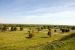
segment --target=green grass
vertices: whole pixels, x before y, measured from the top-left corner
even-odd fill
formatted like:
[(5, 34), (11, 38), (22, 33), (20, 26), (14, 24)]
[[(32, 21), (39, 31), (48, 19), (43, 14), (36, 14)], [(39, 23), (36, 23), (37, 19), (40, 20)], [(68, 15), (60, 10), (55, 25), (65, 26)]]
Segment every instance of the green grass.
[(75, 33), (68, 35), (60, 39), (61, 40), (53, 41), (53, 42), (42, 45), (41, 45), (37, 47), (31, 48), (33, 50), (75, 50)]
[[(27, 32), (28, 31), (7, 31), (5, 32), (0, 32), (0, 50), (25, 50), (30, 47), (37, 47), (37, 46), (45, 44), (49, 42), (53, 42), (52, 41), (61, 39), (61, 38), (65, 36), (61, 34), (52, 34), (52, 37), (47, 36), (46, 32), (47, 34), (47, 31), (43, 31), (38, 33), (35, 33), (35, 36), (33, 38), (29, 39), (26, 38)], [(47, 38), (40, 38), (42, 37), (49, 37)], [(47, 49), (47, 48), (46, 47), (46, 49)], [(30, 48), (30, 50), (31, 50), (31, 49)]]

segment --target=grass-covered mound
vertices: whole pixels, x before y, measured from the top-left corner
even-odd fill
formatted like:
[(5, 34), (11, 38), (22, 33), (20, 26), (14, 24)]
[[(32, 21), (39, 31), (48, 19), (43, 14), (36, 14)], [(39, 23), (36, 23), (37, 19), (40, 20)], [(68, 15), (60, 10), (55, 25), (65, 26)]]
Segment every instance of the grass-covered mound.
[(73, 33), (64, 37), (59, 40), (53, 41), (53, 42), (42, 45), (28, 49), (31, 50), (75, 50), (75, 33)]
[[(68, 43), (69, 42), (69, 39), (70, 41), (73, 41), (72, 43), (74, 42), (74, 36), (75, 36), (75, 34), (71, 34), (71, 32), (68, 33), (54, 33), (54, 34), (52, 34), (52, 36), (50, 37), (47, 36), (47, 31), (46, 30), (45, 31), (43, 30), (43, 31), (39, 32), (38, 33), (35, 33), (35, 36), (33, 36), (33, 38), (29, 39), (26, 38), (26, 35), (27, 35), (27, 30), (26, 31), (11, 31), (9, 32), (7, 31), (7, 32), (0, 32), (0, 50), (55, 50), (56, 48), (58, 50), (62, 49), (63, 47), (66, 47), (64, 45), (66, 45), (66, 43)], [(69, 34), (71, 34), (70, 36)], [(65, 38), (64, 36), (66, 36)], [(71, 39), (72, 37), (73, 39)], [(55, 40), (57, 40), (55, 41)], [(69, 44), (70, 44), (71, 42)], [(73, 31), (72, 32), (73, 32)], [(69, 35), (69, 36), (68, 35)], [(59, 39), (60, 39), (60, 40)], [(70, 39), (71, 39), (71, 40)], [(58, 41), (59, 40), (59, 41)], [(66, 41), (67, 41), (67, 42)], [(47, 43), (48, 42), (48, 43)], [(74, 46), (73, 46), (74, 47)], [(65, 50), (66, 50), (66, 49)], [(69, 49), (68, 50), (69, 50)]]
[(27, 34), (28, 29), (27, 31), (27, 29), (23, 31), (12, 31), (0, 32), (0, 50), (26, 50), (27, 48), (31, 48), (32, 46), (37, 47), (37, 45), (44, 44), (48, 42), (48, 41), (51, 42), (57, 39), (59, 39), (64, 36), (64, 35), (57, 33), (59, 34), (55, 34), (55, 33), (51, 35), (53, 36), (49, 37), (47, 34), (47, 30), (44, 30), (40, 32), (35, 33), (33, 37), (30, 39), (26, 38)]

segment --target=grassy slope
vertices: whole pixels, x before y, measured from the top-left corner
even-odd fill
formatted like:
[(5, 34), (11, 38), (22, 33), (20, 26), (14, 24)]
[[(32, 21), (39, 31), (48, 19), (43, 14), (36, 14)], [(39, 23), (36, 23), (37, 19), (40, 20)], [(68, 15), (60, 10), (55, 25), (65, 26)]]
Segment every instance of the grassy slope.
[(54, 41), (50, 43), (48, 43), (44, 45), (31, 49), (34, 50), (32, 49), (37, 50), (75, 50), (75, 33), (74, 33), (72, 34), (71, 34), (62, 38), (62, 39), (55, 41)]
[[(51, 38), (46, 35), (46, 33), (44, 32), (35, 33), (35, 36), (33, 38), (29, 39), (27, 39), (25, 38), (26, 34), (27, 31), (15, 31), (11, 32), (0, 32), (0, 50), (14, 50), (12, 49), (16, 50), (20, 50), (18, 49), (23, 50), (26, 48), (30, 46), (33, 46), (43, 44), (49, 41), (54, 41), (52, 40), (61, 39), (58, 37), (62, 37), (61, 34), (56, 35), (58, 34), (51, 35), (53, 36)], [(49, 38), (39, 38), (41, 37), (47, 37)]]
[[(27, 39), (25, 38), (26, 34), (27, 31), (15, 31), (11, 32), (0, 32), (0, 50), (24, 50), (29, 47), (33, 46), (38, 47), (36, 46), (41, 45), (47, 43), (48, 41), (51, 42), (55, 40), (57, 40), (63, 37), (65, 35), (59, 34), (53, 34), (52, 37), (48, 37), (47, 34), (46, 36), (47, 31), (44, 32), (44, 31), (37, 33), (35, 33), (35, 36), (33, 38), (29, 39)], [(39, 38), (41, 37), (47, 37), (49, 38)], [(48, 49), (46, 47), (45, 46), (47, 45), (44, 45), (44, 47), (46, 48), (47, 49), (46, 50)], [(53, 45), (52, 43), (51, 45)], [(41, 49), (42, 49), (42, 48), (41, 47)], [(30, 50), (31, 50), (31, 49), (30, 48)], [(36, 49), (35, 48), (35, 50), (36, 50)], [(42, 47), (43, 47), (43, 46), (42, 46)]]

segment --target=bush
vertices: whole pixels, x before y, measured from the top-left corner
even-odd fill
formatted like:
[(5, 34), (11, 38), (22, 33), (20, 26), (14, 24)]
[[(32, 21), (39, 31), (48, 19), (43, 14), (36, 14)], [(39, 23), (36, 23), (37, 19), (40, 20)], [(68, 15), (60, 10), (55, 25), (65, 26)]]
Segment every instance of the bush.
[(69, 35), (64, 37), (61, 39), (60, 40), (60, 41), (69, 39), (70, 38), (75, 37), (75, 33), (73, 33)]
[(16, 29), (18, 28), (14, 27), (14, 31), (18, 30)]
[(33, 35), (31, 31), (28, 31), (28, 37), (25, 38), (32, 38)]
[(75, 29), (75, 27), (70, 28), (73, 30)]
[(14, 31), (14, 27), (11, 27), (11, 31)]
[(23, 29), (23, 27), (20, 27), (20, 31), (24, 30)]
[(67, 29), (59, 29), (63, 32), (69, 32), (71, 30)]
[(6, 25), (5, 27), (4, 25), (2, 28), (2, 31), (6, 31), (7, 29)]
[(56, 30), (53, 31), (56, 32)]

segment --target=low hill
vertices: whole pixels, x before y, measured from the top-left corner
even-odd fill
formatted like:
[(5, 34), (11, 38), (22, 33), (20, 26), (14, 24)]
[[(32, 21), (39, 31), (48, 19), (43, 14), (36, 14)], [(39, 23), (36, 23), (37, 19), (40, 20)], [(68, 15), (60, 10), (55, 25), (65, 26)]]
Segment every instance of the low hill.
[(37, 47), (30, 48), (29, 50), (75, 50), (75, 33), (73, 33), (64, 37), (59, 40), (56, 40), (50, 43), (49, 43), (42, 45), (41, 45)]

